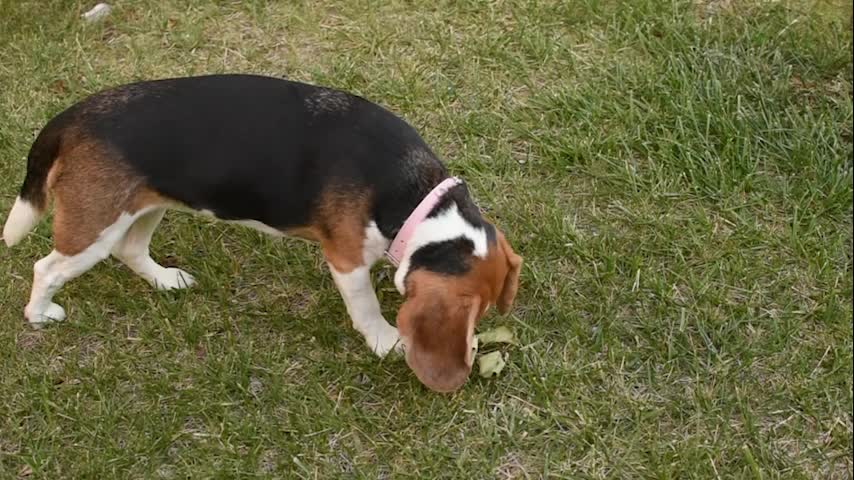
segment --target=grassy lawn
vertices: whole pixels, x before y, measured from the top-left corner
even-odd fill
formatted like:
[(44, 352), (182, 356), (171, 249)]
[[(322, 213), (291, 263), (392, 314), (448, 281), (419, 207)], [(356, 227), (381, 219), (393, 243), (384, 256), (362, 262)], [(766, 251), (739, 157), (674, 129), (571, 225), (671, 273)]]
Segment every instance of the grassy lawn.
[[(95, 2), (0, 0), (0, 223), (4, 220), (23, 178), (26, 153), (37, 131), (53, 115), (89, 93), (132, 80), (218, 72), (265, 73), (347, 89), (387, 106), (412, 122), (456, 174), (465, 177), (483, 209), (501, 226), (526, 262), (515, 313), (485, 318), (482, 329), (507, 324), (521, 338), (500, 378), (473, 378), (452, 397), (428, 393), (400, 359), (376, 360), (349, 324), (344, 307), (315, 246), (179, 213), (168, 214), (151, 245), (155, 258), (190, 271), (201, 284), (188, 292), (159, 294), (112, 259), (67, 286), (56, 299), (69, 313), (68, 323), (34, 332), (22, 320), (34, 262), (51, 250), (48, 221), (14, 250), (0, 248), (0, 478), (338, 478), (852, 478), (852, 54), (851, 1), (473, 1), (138, 1), (118, 2), (105, 22), (85, 26), (78, 16)], [(393, 319), (399, 302), (387, 265), (375, 271), (386, 318)]]

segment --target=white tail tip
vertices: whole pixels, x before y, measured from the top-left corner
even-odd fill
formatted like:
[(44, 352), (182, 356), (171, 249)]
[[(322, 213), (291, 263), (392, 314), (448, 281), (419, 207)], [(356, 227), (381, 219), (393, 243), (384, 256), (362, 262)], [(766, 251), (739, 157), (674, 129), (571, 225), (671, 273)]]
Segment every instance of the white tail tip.
[(18, 196), (7, 218), (3, 231), (3, 238), (6, 244), (10, 247), (20, 242), (37, 224), (41, 216), (40, 212), (31, 204)]

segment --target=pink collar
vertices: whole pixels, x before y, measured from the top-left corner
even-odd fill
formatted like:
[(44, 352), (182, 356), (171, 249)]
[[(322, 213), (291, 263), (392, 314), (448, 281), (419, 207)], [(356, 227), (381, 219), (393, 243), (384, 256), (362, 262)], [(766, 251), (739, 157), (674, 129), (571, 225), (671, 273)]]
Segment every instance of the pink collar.
[(386, 252), (386, 256), (395, 266), (399, 265), (405, 253), (406, 247), (414, 233), (418, 225), (421, 224), (430, 212), (439, 202), (444, 195), (453, 187), (462, 183), (462, 180), (456, 177), (452, 177), (446, 179), (436, 186), (419, 204), (412, 212), (406, 220)]

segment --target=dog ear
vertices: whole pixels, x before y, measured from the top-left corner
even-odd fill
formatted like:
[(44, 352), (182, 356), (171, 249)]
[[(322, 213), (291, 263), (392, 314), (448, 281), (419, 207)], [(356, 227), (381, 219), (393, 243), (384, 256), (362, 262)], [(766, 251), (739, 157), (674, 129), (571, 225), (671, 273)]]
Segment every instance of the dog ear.
[(421, 382), (430, 389), (438, 392), (447, 393), (457, 390), (466, 382), (471, 370), (473, 361), (471, 347), (476, 318), (480, 310), (481, 300), (475, 296), (457, 295), (439, 290), (421, 291), (408, 299), (399, 310), (397, 324), (406, 345), (406, 362)]
[(503, 285), (498, 297), (497, 306), (500, 313), (505, 314), (509, 312), (512, 306), (517, 293), (523, 259), (515, 253), (502, 233), (498, 238), (499, 244), (507, 263), (507, 272), (503, 280)]

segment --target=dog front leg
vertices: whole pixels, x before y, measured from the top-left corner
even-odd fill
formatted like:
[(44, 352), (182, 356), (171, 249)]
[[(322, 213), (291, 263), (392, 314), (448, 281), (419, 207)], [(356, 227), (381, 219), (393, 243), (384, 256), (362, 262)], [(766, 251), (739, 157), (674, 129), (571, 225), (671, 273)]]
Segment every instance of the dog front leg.
[(370, 278), (370, 270), (368, 266), (359, 266), (347, 273), (339, 272), (330, 262), (329, 266), (334, 280), (344, 300), (348, 313), (352, 320), (354, 328), (364, 336), (367, 343), (377, 356), (383, 357), (392, 350), (402, 348), (397, 329), (388, 323), (382, 315), (379, 303)]

